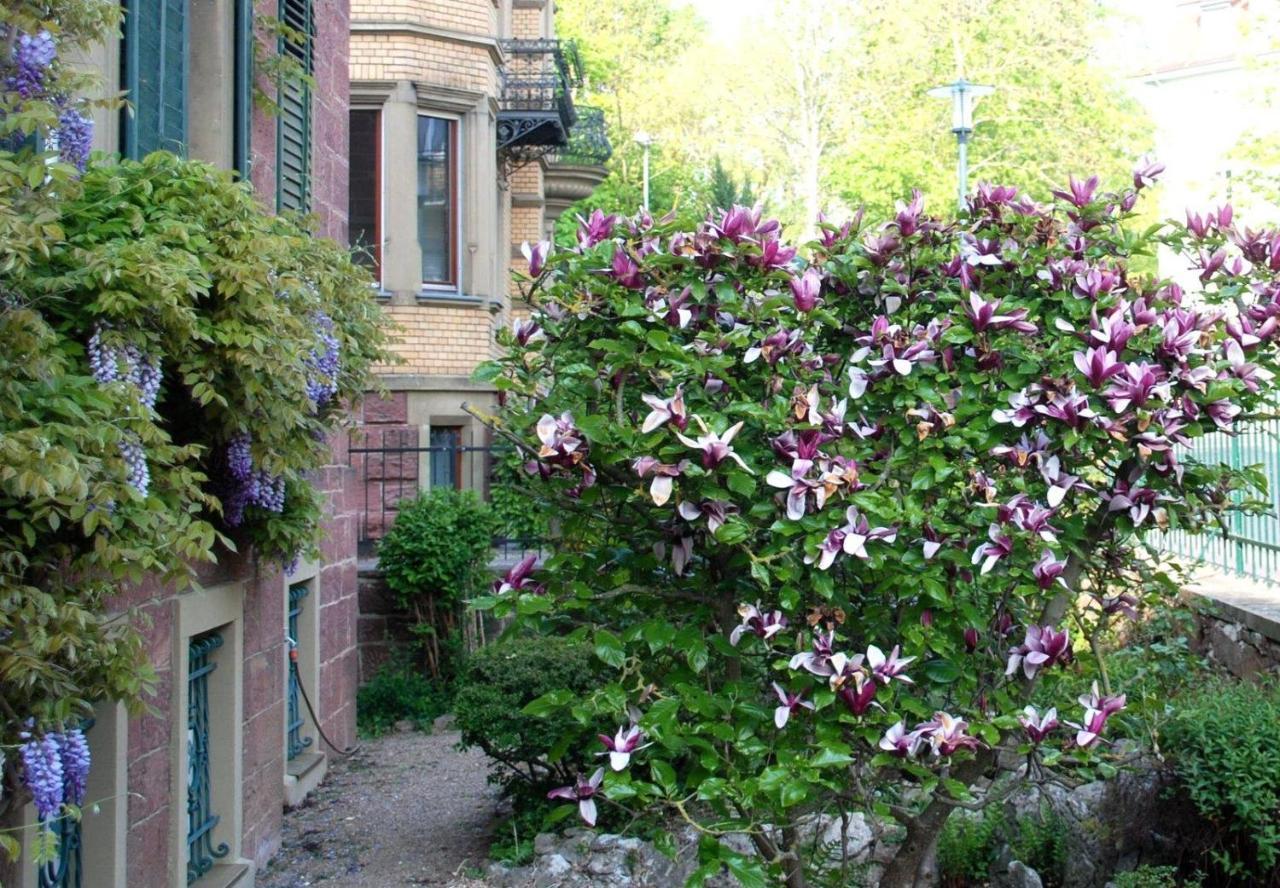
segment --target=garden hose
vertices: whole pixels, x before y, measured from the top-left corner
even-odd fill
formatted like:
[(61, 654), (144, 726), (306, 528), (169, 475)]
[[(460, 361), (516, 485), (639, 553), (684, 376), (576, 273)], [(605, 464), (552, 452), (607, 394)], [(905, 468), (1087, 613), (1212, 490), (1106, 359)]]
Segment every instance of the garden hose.
[(359, 743), (346, 748), (339, 748), (325, 733), (323, 729), (302, 681), (298, 665), (298, 654), (296, 644), (291, 638), (285, 639), (289, 645), (289, 664), (301, 696), (321, 739), (336, 753), (344, 757), (353, 755), (361, 748)]

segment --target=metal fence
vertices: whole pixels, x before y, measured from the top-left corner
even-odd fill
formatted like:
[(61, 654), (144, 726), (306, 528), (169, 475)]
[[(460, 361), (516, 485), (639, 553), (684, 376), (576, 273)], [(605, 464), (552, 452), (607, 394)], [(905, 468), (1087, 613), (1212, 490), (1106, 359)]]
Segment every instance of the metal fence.
[[(1225, 525), (1206, 529), (1199, 534), (1178, 530), (1153, 534), (1148, 538), (1153, 545), (1171, 553), (1232, 573), (1268, 583), (1280, 583), (1280, 420), (1272, 419), (1243, 424), (1231, 435), (1215, 432), (1197, 439), (1180, 455), (1185, 462), (1188, 458), (1210, 465), (1224, 464), (1236, 469), (1255, 467), (1267, 478), (1267, 490), (1261, 512), (1234, 510), (1225, 515)], [(1244, 505), (1247, 497), (1237, 492), (1235, 502)]]
[[(462, 444), (461, 433), (447, 428), (368, 429), (353, 438), (349, 449), (351, 465), (357, 470), (361, 488), (357, 537), (361, 557), (373, 556), (377, 544), (395, 520), (402, 503), (416, 499), (420, 493), (439, 487), (474, 491), (484, 500), (489, 501), (496, 485), (503, 483), (497, 474), (506, 456), (514, 451), (509, 447)], [(495, 558), (498, 562), (516, 561), (531, 551), (541, 551), (542, 541), (537, 535), (508, 533), (499, 534), (494, 540)]]

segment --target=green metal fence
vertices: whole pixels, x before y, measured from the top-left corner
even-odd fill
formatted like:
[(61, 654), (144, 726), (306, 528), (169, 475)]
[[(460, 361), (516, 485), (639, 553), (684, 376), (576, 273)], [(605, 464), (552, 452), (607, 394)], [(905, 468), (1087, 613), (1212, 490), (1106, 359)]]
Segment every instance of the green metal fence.
[[(1184, 462), (1192, 460), (1211, 465), (1224, 464), (1237, 468), (1257, 467), (1268, 480), (1263, 510), (1255, 513), (1232, 511), (1225, 518), (1226, 526), (1210, 528), (1201, 533), (1190, 533), (1179, 530), (1152, 534), (1149, 538), (1154, 545), (1171, 553), (1216, 567), (1222, 570), (1269, 583), (1280, 583), (1280, 420), (1271, 419), (1243, 424), (1231, 435), (1215, 432), (1194, 440), (1193, 445), (1180, 455)], [(1234, 496), (1238, 503), (1244, 502), (1245, 497), (1238, 493)]]
[(230, 848), (224, 843), (213, 846), (213, 831), (220, 821), (220, 817), (214, 813), (211, 793), (209, 677), (218, 666), (211, 658), (213, 653), (223, 645), (223, 637), (216, 631), (192, 638), (189, 647), (188, 702), (188, 774), (187, 797), (188, 831), (187, 881), (190, 885), (214, 867), (216, 860), (229, 854)]
[(310, 592), (308, 584), (301, 583), (289, 587), (288, 633), (290, 650), (285, 654), (289, 658), (286, 663), (288, 696), (287, 758), (291, 760), (313, 744), (310, 737), (303, 737), (301, 732), (305, 722), (299, 703), (298, 672), (291, 652), (297, 648), (299, 635), (299, 620), (303, 605), (303, 600)]

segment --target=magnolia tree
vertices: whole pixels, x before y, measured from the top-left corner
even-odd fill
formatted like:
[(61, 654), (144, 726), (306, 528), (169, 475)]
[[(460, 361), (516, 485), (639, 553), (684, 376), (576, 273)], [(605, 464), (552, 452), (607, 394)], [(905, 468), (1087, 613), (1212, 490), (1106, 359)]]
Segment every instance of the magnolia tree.
[[(774, 878), (799, 887), (831, 861), (810, 827), (862, 811), (899, 846), (882, 884), (910, 884), (928, 869), (941, 825), (956, 806), (976, 804), (973, 787), (1013, 768), (1033, 779), (1109, 772), (1123, 691), (1106, 682), (1104, 638), (1175, 585), (1145, 550), (1144, 537), (1171, 527), (1198, 528), (1238, 502), (1258, 476), (1191, 461), (1180, 447), (1264, 410), (1280, 318), (1280, 233), (1239, 227), (1229, 209), (1136, 232), (1125, 224), (1159, 167), (1146, 166), (1118, 193), (1078, 180), (1042, 205), (1008, 187), (980, 187), (957, 222), (928, 216), (918, 195), (884, 224), (820, 224), (821, 239), (797, 249), (758, 211), (735, 206), (687, 232), (648, 217), (583, 219), (574, 250), (530, 247), (529, 319), (504, 336), (506, 357), (480, 370), (504, 392), (503, 408), (487, 421), (527, 454), (527, 487), (560, 517), (560, 542), (538, 573), (524, 563), (480, 602), (540, 631), (589, 637), (613, 679), (588, 697), (552, 692), (527, 707), (528, 715), (600, 730), (599, 760), (551, 796), (575, 802), (588, 825), (606, 806), (682, 818), (702, 833), (702, 876), (726, 865), (746, 883)], [(1160, 244), (1185, 257), (1196, 292), (1134, 270), (1133, 259), (1149, 267)], [(717, 837), (745, 833), (757, 853), (739, 856)]]

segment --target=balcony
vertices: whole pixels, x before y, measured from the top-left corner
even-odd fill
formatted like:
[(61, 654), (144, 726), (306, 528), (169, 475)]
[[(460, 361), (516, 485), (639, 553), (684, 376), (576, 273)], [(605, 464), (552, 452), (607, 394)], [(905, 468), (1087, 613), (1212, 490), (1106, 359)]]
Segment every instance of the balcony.
[(607, 175), (605, 164), (612, 154), (612, 146), (608, 138), (604, 114), (601, 109), (579, 105), (577, 109), (577, 121), (570, 131), (567, 144), (553, 149), (546, 155), (546, 169), (544, 177), (545, 218), (550, 226), (572, 204), (590, 196), (595, 188)]
[(581, 67), (574, 45), (552, 39), (510, 39), (501, 43), (507, 60), (501, 73), (502, 87), (497, 125), (497, 149), (505, 155), (518, 156), (525, 162), (557, 148), (565, 148), (569, 145), (571, 129), (578, 118), (571, 92), (581, 79)]

